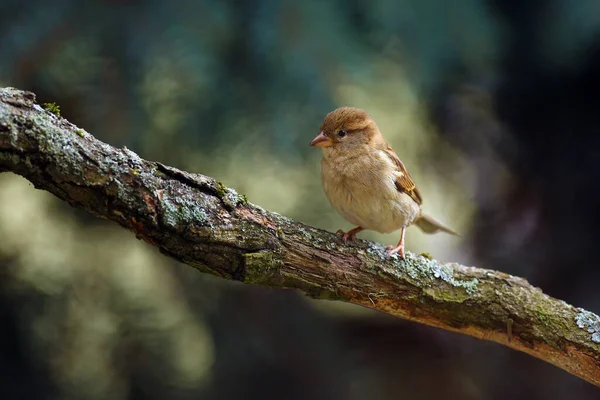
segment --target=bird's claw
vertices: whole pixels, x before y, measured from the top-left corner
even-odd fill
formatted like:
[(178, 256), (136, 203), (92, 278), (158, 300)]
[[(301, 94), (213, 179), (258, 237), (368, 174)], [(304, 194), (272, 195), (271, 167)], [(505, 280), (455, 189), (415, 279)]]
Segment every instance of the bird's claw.
[(354, 241), (355, 239), (355, 234), (353, 234), (349, 232), (344, 232), (344, 231), (340, 229), (335, 233), (342, 236), (342, 239), (345, 245), (348, 241)]
[(402, 244), (403, 245), (395, 246), (387, 246), (386, 249), (386, 254), (387, 258), (388, 258), (395, 254), (398, 254), (402, 260), (405, 260), (404, 245)]

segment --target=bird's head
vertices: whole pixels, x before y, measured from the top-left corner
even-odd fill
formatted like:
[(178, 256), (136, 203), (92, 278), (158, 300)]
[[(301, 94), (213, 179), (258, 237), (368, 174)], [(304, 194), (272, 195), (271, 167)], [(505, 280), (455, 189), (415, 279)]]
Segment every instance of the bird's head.
[(364, 111), (358, 108), (346, 107), (341, 107), (327, 114), (322, 123), (320, 128), (320, 132), (310, 143), (311, 146), (316, 146), (332, 150), (343, 150), (350, 151), (361, 146), (369, 144), (375, 137), (379, 135), (379, 130), (374, 120)]

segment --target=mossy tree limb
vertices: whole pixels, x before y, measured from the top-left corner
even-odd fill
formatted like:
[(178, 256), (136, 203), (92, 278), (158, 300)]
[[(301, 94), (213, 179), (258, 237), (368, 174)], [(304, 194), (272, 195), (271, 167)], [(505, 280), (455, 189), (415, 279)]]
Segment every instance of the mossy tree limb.
[(346, 247), (335, 234), (307, 226), (249, 203), (241, 196), (209, 177), (190, 173), (143, 159), (130, 150), (111, 147), (65, 120), (37, 105), (33, 94), (10, 88), (0, 89), (0, 172), (11, 171), (25, 177), (39, 189), (47, 190), (68, 203), (93, 215), (116, 222), (167, 255), (202, 271), (228, 279), (266, 286), (301, 290), (312, 297), (354, 303), (409, 320), (499, 343), (549, 362), (600, 387), (600, 317), (546, 295), (523, 279), (499, 272), (454, 264), (445, 264), (409, 253), (405, 262), (395, 258), (385, 259), (382, 246), (364, 241)]

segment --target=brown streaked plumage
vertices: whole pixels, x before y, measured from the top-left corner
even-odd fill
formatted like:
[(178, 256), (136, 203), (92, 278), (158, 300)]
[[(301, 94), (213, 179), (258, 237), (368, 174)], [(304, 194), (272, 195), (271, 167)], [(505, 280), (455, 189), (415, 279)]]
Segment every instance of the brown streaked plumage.
[(364, 111), (356, 108), (342, 107), (328, 113), (321, 125), (320, 132), (309, 145), (323, 147), (323, 157), (321, 165), (321, 175), (324, 191), (331, 204), (344, 218), (357, 227), (347, 232), (337, 231), (346, 240), (353, 240), (356, 234), (365, 229), (386, 233), (401, 229), (401, 235), (398, 246), (388, 246), (388, 256), (397, 253), (404, 259), (404, 243), (405, 229), (413, 223), (426, 233), (434, 233), (441, 231), (454, 235), (458, 234), (421, 211), (422, 197), (407, 169), (391, 147), (387, 144), (374, 120)]
[(419, 205), (421, 205), (423, 201), (420, 193), (417, 188), (415, 183), (402, 162), (398, 157), (394, 151), (391, 146), (387, 146), (387, 147), (384, 151), (392, 160), (395, 164), (398, 169), (395, 181), (395, 185), (398, 190), (407, 194)]

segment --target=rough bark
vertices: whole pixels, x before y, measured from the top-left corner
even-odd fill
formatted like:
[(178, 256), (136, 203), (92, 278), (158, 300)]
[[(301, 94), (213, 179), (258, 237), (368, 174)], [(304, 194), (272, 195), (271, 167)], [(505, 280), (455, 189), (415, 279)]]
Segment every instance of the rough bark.
[(314, 298), (343, 301), (360, 305), (413, 321), (499, 343), (549, 362), (600, 387), (600, 319), (597, 315), (548, 296), (525, 280), (496, 271), (440, 262), (408, 253), (405, 262), (397, 258), (386, 259), (381, 245), (365, 241), (346, 246), (335, 234), (307, 226), (249, 203), (244, 197), (209, 177), (186, 172), (155, 162), (145, 160), (126, 148), (118, 149), (101, 142), (85, 131), (37, 105), (33, 94), (10, 88), (0, 89), (0, 172), (11, 171), (25, 177), (39, 189), (47, 190), (68, 203), (95, 216), (113, 221), (130, 230), (166, 255), (205, 272), (227, 279), (272, 287), (297, 289)]

